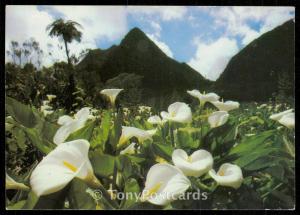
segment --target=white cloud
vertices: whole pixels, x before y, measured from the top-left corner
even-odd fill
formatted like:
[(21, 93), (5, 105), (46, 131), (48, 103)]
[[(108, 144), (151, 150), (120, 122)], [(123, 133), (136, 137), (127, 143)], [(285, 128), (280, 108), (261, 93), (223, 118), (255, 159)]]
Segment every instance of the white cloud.
[[(208, 13), (215, 18), (215, 24), (219, 25), (219, 27), (224, 27), (226, 30), (226, 36), (236, 36), (238, 35), (242, 37), (242, 44), (245, 46), (253, 40), (258, 37), (262, 34), (268, 31), (290, 19), (294, 17), (295, 7), (277, 7), (279, 6), (271, 7), (266, 7), (254, 6), (248, 7), (242, 6), (244, 7), (237, 6), (233, 7), (229, 6), (223, 7), (199, 7), (202, 11)], [(250, 27), (249, 21), (255, 21), (261, 23), (261, 26), (259, 30), (256, 30)]]
[[(45, 30), (47, 25), (54, 21), (53, 12), (61, 13), (65, 19), (76, 21), (83, 26), (82, 32), (83, 32), (81, 43), (73, 42), (69, 47), (71, 54), (79, 55), (82, 50), (88, 48), (97, 48), (96, 43), (96, 39), (102, 39), (104, 38), (111, 41), (123, 37), (127, 31), (126, 7), (120, 6), (47, 6), (49, 10), (38, 10), (37, 6), (7, 6), (6, 11), (6, 49), (8, 49), (10, 40), (15, 40), (21, 42), (33, 36), (40, 44), (40, 46), (45, 52), (47, 49), (47, 43), (53, 44), (52, 53), (56, 61), (57, 60), (67, 59), (66, 58), (64, 50), (60, 50), (56, 45), (61, 44), (57, 38), (50, 38)], [(53, 63), (49, 56), (44, 56), (44, 65), (48, 66)]]
[(202, 42), (198, 39), (193, 39), (197, 46), (197, 50), (195, 55), (188, 63), (189, 65), (200, 73), (205, 77), (211, 80), (216, 80), (223, 71), (231, 58), (234, 55), (238, 52), (238, 48), (237, 44), (235, 40), (223, 37), (211, 43), (206, 43)]
[(128, 13), (138, 15), (156, 16), (157, 15), (164, 21), (176, 20), (184, 18), (184, 17), (187, 12), (187, 8), (184, 6), (129, 6), (127, 7)]
[(153, 34), (145, 34), (163, 51), (167, 56), (170, 56), (168, 57), (173, 58), (173, 54), (171, 50), (167, 44), (159, 40), (159, 38), (158, 38)]
[(156, 37), (160, 37), (161, 27), (159, 23), (154, 21), (150, 21), (150, 24), (154, 31), (154, 33)]

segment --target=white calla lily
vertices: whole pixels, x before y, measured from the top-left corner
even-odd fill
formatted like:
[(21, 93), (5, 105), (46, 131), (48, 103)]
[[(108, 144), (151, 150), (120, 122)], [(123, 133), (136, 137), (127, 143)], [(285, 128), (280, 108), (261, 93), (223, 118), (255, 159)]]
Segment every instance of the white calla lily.
[(5, 186), (6, 190), (14, 189), (19, 190), (23, 190), (28, 191), (30, 188), (24, 184), (22, 183), (17, 182), (6, 173), (6, 181)]
[(190, 95), (194, 97), (199, 99), (200, 103), (200, 106), (205, 106), (203, 105), (207, 102), (211, 102), (218, 101), (220, 97), (217, 94), (213, 93), (207, 93), (206, 95), (205, 91), (202, 95), (199, 90), (193, 89), (195, 90), (188, 91), (186, 92)]
[(116, 98), (118, 95), (123, 89), (104, 89), (103, 91), (102, 89), (100, 93), (108, 97), (110, 101), (113, 106), (115, 105), (115, 102)]
[(180, 102), (175, 102), (168, 107), (168, 112), (163, 111), (162, 113), (161, 111), (161, 117), (165, 120), (182, 123), (190, 123), (192, 120), (192, 114), (191, 109), (186, 103)]
[(243, 177), (241, 168), (238, 166), (233, 164), (227, 163), (223, 164), (222, 164), (217, 173), (213, 170), (211, 170), (210, 169), (209, 174), (219, 185), (224, 186), (231, 187), (237, 189), (240, 187), (243, 181)]
[(226, 123), (229, 117), (229, 114), (225, 111), (215, 111), (217, 112), (213, 112), (208, 118), (208, 121), (212, 129), (213, 128), (221, 126)]
[(157, 130), (156, 129), (148, 130), (143, 130), (138, 128), (125, 126), (122, 126), (122, 132), (121, 136), (119, 140), (118, 147), (120, 147), (127, 142), (130, 138), (135, 137), (138, 139), (139, 143), (143, 143), (146, 139), (152, 140), (152, 136), (156, 133)]
[(155, 124), (162, 125), (166, 122), (168, 121), (164, 119), (162, 119), (158, 116), (156, 115), (152, 116), (150, 116), (147, 121), (148, 122), (151, 124)]
[(222, 101), (217, 101), (213, 102), (210, 102), (221, 111), (228, 111), (226, 112), (239, 108), (240, 104), (238, 102), (232, 101), (220, 102)]
[(290, 129), (293, 129), (295, 126), (295, 113), (289, 113), (285, 115), (278, 121), (278, 122), (283, 125)]
[(58, 191), (64, 188), (72, 179), (76, 177), (81, 179), (90, 185), (94, 187), (99, 187), (101, 184), (95, 176), (90, 162), (88, 157), (88, 153), (90, 144), (87, 140), (80, 139), (72, 141), (63, 143), (59, 145), (45, 157), (43, 159), (37, 166), (33, 171), (30, 178), (30, 184), (34, 193), (38, 196), (47, 195)]
[(276, 114), (274, 114), (269, 117), (270, 119), (278, 121), (285, 115), (293, 112), (293, 109), (290, 109)]
[(62, 143), (67, 139), (70, 134), (80, 129), (84, 126), (86, 122), (90, 117), (90, 108), (86, 107), (78, 111), (74, 116), (74, 118), (71, 117), (66, 115), (62, 116), (59, 118), (57, 123), (62, 126), (59, 128), (54, 136), (53, 140), (56, 145), (57, 143), (57, 145)]
[(177, 149), (173, 151), (172, 156), (172, 160), (175, 166), (179, 168), (186, 176), (192, 176), (199, 177), (204, 174), (206, 173), (212, 168), (213, 164), (213, 158), (211, 154), (208, 151), (204, 150), (198, 150), (194, 152), (189, 156), (187, 154), (184, 150), (180, 149)]
[(130, 154), (128, 155), (133, 154), (135, 153), (135, 145), (138, 144), (134, 142), (132, 143), (123, 150), (119, 152), (121, 153), (119, 154)]
[(165, 205), (176, 199), (186, 191), (191, 185), (191, 183), (187, 177), (178, 168), (166, 163), (160, 164), (160, 163), (152, 166), (148, 172), (145, 183), (145, 187), (142, 193), (141, 200), (144, 201), (148, 201), (153, 204), (158, 205)]
[(57, 95), (52, 95), (51, 94), (47, 95), (47, 97), (50, 102), (57, 97), (55, 96)]

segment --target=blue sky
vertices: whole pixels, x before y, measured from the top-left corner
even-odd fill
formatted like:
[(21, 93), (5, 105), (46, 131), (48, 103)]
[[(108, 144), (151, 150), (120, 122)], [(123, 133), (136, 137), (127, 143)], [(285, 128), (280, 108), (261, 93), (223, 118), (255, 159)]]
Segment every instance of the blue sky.
[(44, 57), (43, 63), (47, 66), (56, 61), (65, 60), (64, 51), (57, 46), (61, 43), (56, 39), (48, 37), (44, 29), (50, 23), (58, 18), (70, 19), (78, 22), (84, 27), (82, 40), (80, 44), (73, 42), (70, 47), (71, 53), (78, 56), (81, 50), (88, 48), (98, 48), (105, 49), (120, 42), (130, 29), (137, 27), (146, 33), (148, 37), (152, 40), (170, 57), (180, 62), (185, 62), (204, 76), (212, 80), (216, 80), (226, 66), (231, 57), (257, 37), (290, 19), (294, 17), (294, 7), (210, 7), (182, 6), (176, 7), (170, 6), (59, 6), (8, 6), (6, 10), (6, 48), (9, 48), (9, 40), (23, 41), (33, 36), (40, 44), (43, 49), (49, 49), (48, 43), (52, 45), (51, 51), (54, 55)]

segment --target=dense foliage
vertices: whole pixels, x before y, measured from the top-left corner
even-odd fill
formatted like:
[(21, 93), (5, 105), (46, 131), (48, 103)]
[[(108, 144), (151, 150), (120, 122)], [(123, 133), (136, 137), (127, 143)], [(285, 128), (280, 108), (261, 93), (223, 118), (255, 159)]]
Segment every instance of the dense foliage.
[[(74, 179), (65, 188), (58, 192), (38, 198), (32, 191), (11, 191), (7, 197), (7, 208), (45, 208), (110, 209), (190, 209), (258, 208), (293, 208), (295, 200), (294, 132), (269, 119), (270, 114), (279, 112), (291, 108), (284, 104), (244, 104), (238, 109), (230, 112), (229, 120), (223, 125), (215, 128), (211, 128), (206, 118), (216, 109), (208, 103), (202, 111), (198, 106), (193, 106), (193, 121), (187, 124), (175, 123), (165, 123), (161, 125), (151, 125), (146, 119), (155, 113), (147, 107), (128, 109), (123, 108), (115, 109), (97, 109), (93, 111), (94, 119), (88, 120), (85, 126), (70, 135), (67, 140), (85, 139), (90, 142), (89, 158), (96, 176), (101, 181), (102, 187), (94, 190), (79, 179)], [(177, 148), (183, 149), (189, 154), (199, 149), (205, 149), (213, 155), (215, 170), (223, 163), (228, 162), (235, 164), (241, 167), (244, 179), (241, 187), (237, 189), (219, 186), (206, 174), (200, 177), (189, 177), (192, 184), (188, 191), (200, 190), (207, 193), (207, 200), (178, 200), (164, 206), (156, 206), (147, 202), (142, 202), (134, 200), (117, 200), (109, 190), (113, 188), (121, 192), (129, 192), (140, 193), (144, 187), (147, 172), (151, 166), (157, 163), (172, 163), (172, 152)], [(64, 110), (56, 110), (52, 113), (45, 116), (36, 107), (24, 105), (7, 96), (6, 109), (8, 115), (6, 119), (6, 152), (7, 172), (17, 180), (29, 185), (29, 175), (40, 160), (56, 147), (52, 140), (59, 127), (56, 122), (60, 116), (64, 115)], [(122, 131), (121, 126), (133, 126), (144, 130), (157, 129), (151, 140), (140, 141), (134, 137), (119, 149), (118, 144)], [(139, 143), (139, 149), (133, 153), (119, 153), (132, 141)], [(100, 199), (92, 193), (99, 192), (100, 188), (103, 195)], [(49, 104), (56, 103), (54, 98)]]

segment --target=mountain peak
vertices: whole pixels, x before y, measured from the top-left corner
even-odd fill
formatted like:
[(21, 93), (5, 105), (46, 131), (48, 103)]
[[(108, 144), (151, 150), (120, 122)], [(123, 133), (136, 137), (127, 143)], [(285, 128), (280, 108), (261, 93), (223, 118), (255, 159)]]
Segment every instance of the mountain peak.
[(132, 29), (131, 29), (124, 38), (121, 43), (122, 44), (135, 44), (139, 41), (145, 40), (143, 41), (148, 41), (149, 39), (143, 31), (136, 27)]

